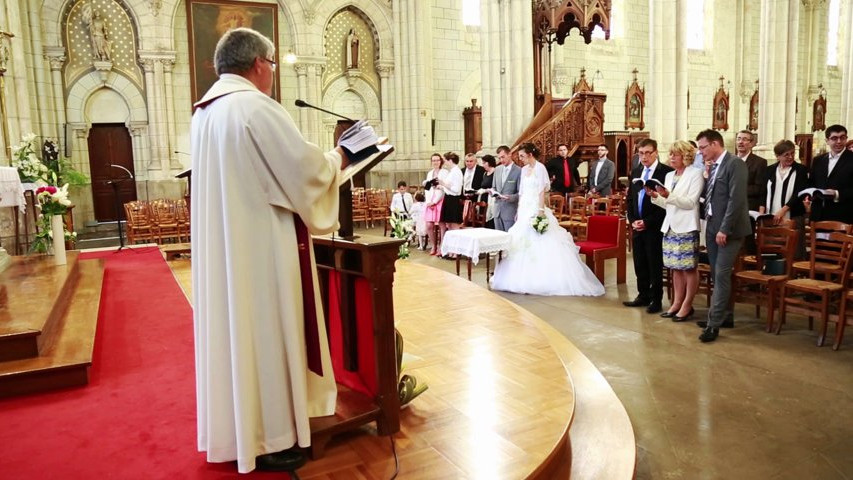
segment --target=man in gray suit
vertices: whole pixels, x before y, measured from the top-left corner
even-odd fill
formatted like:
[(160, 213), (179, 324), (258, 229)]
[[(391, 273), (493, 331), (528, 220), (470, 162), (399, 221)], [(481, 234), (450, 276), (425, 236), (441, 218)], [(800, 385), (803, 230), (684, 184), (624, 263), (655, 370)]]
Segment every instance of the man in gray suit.
[(588, 178), (589, 192), (603, 196), (607, 196), (611, 194), (612, 184), (615, 174), (615, 164), (607, 158), (608, 150), (606, 146), (602, 144), (598, 148), (598, 159), (590, 163), (588, 173)]
[(746, 163), (724, 149), (724, 140), (718, 131), (708, 129), (700, 132), (696, 139), (698, 148), (710, 166), (709, 174), (705, 187), (703, 208), (707, 223), (706, 234), (706, 242), (711, 270), (714, 280), (714, 287), (707, 321), (696, 322), (704, 329), (699, 338), (702, 342), (713, 342), (718, 336), (720, 327), (728, 328), (733, 327), (733, 312), (730, 303), (732, 270), (746, 236), (752, 234), (748, 211), (747, 194), (748, 169)]
[(494, 219), (495, 229), (503, 231), (507, 231), (514, 225), (517, 212), (521, 170), (511, 159), (510, 150), (508, 146), (503, 145), (497, 148), (497, 154), (500, 164), (496, 169), (494, 175), (494, 189), (498, 196), (495, 200), (494, 207)]

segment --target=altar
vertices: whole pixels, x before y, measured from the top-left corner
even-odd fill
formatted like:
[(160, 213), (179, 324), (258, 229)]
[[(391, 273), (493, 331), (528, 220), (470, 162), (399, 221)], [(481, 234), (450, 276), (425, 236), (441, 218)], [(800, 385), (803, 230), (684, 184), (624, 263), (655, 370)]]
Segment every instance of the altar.
[(485, 228), (466, 228), (446, 231), (442, 239), (441, 248), (442, 255), (456, 254), (456, 274), (460, 275), (460, 256), (465, 256), (467, 260), (467, 276), (469, 281), (471, 280), (472, 264), (477, 265), (481, 254), (486, 253), (486, 279), (488, 284), (490, 272), (490, 257), (492, 253), (498, 252), (498, 262), (501, 258), (502, 251), (510, 249), (511, 237), (509, 233), (503, 231)]

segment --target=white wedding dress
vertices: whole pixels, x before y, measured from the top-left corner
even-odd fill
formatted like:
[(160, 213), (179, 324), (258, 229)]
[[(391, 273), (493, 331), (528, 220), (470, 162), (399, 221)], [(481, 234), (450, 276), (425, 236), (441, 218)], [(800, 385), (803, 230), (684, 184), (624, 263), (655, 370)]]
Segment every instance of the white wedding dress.
[(549, 183), (545, 167), (537, 162), (533, 168), (526, 166), (522, 170), (517, 221), (509, 230), (512, 240), (507, 256), (502, 259), (496, 268), (491, 284), (494, 290), (540, 295), (597, 296), (605, 294), (605, 288), (581, 259), (578, 252), (579, 248), (574, 244), (571, 234), (561, 227), (550, 209), (544, 209), (549, 228), (541, 235), (534, 230), (531, 221), (539, 212), (539, 196)]

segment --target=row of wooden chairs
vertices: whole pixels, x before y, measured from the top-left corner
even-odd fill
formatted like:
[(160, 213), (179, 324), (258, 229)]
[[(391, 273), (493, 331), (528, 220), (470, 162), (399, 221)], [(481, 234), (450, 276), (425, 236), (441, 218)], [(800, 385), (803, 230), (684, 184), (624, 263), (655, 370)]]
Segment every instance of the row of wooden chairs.
[[(784, 222), (779, 226), (759, 224), (757, 230), (757, 254), (743, 256), (736, 266), (733, 275), (731, 302), (755, 305), (755, 317), (760, 317), (761, 307), (767, 308), (766, 332), (780, 333), (788, 313), (797, 313), (807, 316), (811, 330), (815, 316), (820, 319), (820, 328), (817, 345), (823, 346), (829, 323), (836, 322), (836, 329), (833, 350), (837, 350), (842, 343), (845, 326), (850, 325), (853, 314), (853, 279), (851, 273), (853, 266), (853, 226), (838, 222), (815, 222), (809, 228), (809, 260), (796, 260), (795, 255), (799, 239), (799, 233), (792, 222)], [(700, 278), (699, 293), (705, 293), (709, 305), (713, 289), (709, 265), (700, 263)], [(671, 285), (666, 281), (670, 272), (665, 269), (665, 284), (670, 292)], [(774, 317), (777, 311), (781, 314), (778, 323)]]
[(549, 205), (562, 226), (568, 230), (576, 240), (584, 240), (587, 235), (588, 218), (594, 215), (617, 216), (624, 218), (626, 213), (626, 206), (625, 197), (620, 194), (616, 194), (605, 197), (592, 196), (592, 197), (553, 194), (549, 198)]
[(352, 192), (353, 223), (363, 222), (366, 229), (379, 222), (383, 222), (386, 235), (389, 227), (391, 190), (376, 189), (354, 188)]
[(145, 243), (153, 242), (158, 244), (190, 242), (190, 214), (185, 200), (158, 199), (150, 201), (132, 201), (124, 204), (127, 230), (127, 242), (132, 245), (140, 242)]

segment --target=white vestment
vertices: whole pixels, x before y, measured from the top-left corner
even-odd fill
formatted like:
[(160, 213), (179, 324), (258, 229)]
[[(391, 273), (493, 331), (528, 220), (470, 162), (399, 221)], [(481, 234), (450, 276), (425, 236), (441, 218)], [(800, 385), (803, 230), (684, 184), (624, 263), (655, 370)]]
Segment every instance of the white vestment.
[(294, 213), (299, 215), (311, 234), (329, 233), (337, 228), (338, 204), (338, 178), (342, 158), (335, 152), (323, 153), (318, 147), (305, 141), (285, 109), (242, 77), (224, 73), (199, 102), (192, 119), (192, 274), (195, 338), (199, 450), (207, 452), (208, 462), (238, 461), (238, 472), (245, 473), (255, 469), (255, 456), (310, 444), (309, 417), (334, 414), (336, 389), (328, 345), (313, 252), (309, 243), (323, 376), (309, 371), (304, 331), (303, 298)]

